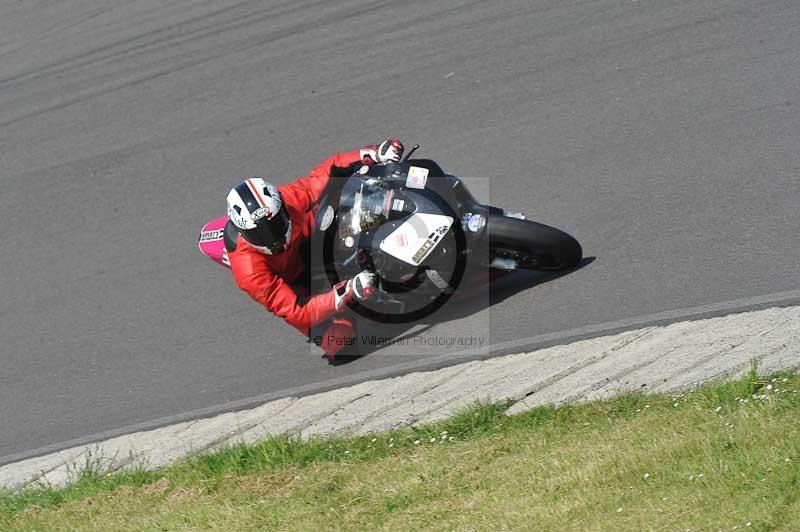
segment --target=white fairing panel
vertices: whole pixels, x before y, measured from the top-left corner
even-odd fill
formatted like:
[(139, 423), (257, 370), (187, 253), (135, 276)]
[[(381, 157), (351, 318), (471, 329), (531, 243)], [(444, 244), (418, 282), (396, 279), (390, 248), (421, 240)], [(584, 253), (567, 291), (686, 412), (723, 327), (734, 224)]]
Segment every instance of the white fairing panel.
[(379, 248), (384, 252), (411, 265), (420, 265), (435, 248), (450, 228), (454, 218), (444, 215), (421, 213), (416, 213), (407, 220), (380, 243)]

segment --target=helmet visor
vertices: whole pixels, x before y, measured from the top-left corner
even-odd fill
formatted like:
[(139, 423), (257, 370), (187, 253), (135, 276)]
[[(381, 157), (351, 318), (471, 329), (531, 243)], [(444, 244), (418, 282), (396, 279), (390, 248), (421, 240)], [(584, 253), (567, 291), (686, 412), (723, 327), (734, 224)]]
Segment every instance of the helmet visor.
[(242, 231), (243, 236), (251, 245), (273, 249), (277, 249), (283, 247), (286, 242), (287, 234), (289, 230), (290, 223), (289, 218), (284, 208), (282, 208), (271, 218), (264, 217), (258, 220), (255, 228)]

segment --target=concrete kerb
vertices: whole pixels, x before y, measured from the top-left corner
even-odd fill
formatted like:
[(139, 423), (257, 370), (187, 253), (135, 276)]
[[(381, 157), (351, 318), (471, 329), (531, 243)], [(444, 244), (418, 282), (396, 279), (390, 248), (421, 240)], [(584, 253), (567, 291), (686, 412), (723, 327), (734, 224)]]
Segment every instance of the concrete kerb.
[(299, 398), (281, 398), (253, 408), (126, 435), (0, 466), (0, 486), (12, 489), (42, 483), (60, 487), (70, 482), (87, 463), (99, 471), (112, 472), (135, 465), (150, 468), (162, 467), (198, 453), (241, 442), (250, 443), (285, 433), (299, 437), (368, 434), (445, 419), (475, 401), (510, 401), (509, 414), (522, 412), (540, 405), (605, 398), (624, 392), (676, 391), (714, 378), (735, 377), (747, 371), (752, 360), (757, 360), (763, 373), (800, 365), (800, 306), (767, 309), (635, 330), (529, 352), (464, 363), (436, 370), (371, 381)]

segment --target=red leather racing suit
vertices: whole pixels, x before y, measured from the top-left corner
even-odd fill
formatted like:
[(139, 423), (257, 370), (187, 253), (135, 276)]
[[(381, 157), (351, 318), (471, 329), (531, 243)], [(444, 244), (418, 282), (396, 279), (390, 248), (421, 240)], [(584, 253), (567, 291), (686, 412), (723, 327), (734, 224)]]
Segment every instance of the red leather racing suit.
[[(266, 255), (253, 248), (242, 236), (238, 234), (236, 249), (228, 254), (234, 279), (237, 285), (269, 311), (284, 320), (305, 335), (309, 334), (310, 328), (323, 322), (336, 313), (335, 294), (333, 290), (311, 297), (302, 305), (298, 299), (298, 294), (291, 285), (300, 279), (306, 267), (299, 248), (301, 243), (308, 240), (314, 228), (317, 209), (316, 203), (328, 183), (330, 176), (340, 174), (356, 162), (361, 162), (360, 150), (334, 155), (313, 169), (307, 177), (299, 179), (290, 184), (277, 187), (291, 222), (291, 234), (286, 251), (272, 255)], [(332, 354), (323, 344), (323, 349)]]

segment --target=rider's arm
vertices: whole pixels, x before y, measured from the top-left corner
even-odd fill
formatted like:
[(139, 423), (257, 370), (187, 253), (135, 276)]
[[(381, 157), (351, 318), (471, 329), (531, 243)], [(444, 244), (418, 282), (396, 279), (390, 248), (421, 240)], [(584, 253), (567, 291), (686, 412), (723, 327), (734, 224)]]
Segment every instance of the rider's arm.
[(289, 194), (298, 200), (299, 206), (304, 210), (316, 202), (327, 185), (331, 176), (349, 176), (352, 171), (350, 166), (355, 163), (361, 161), (360, 149), (352, 151), (336, 154), (314, 168), (307, 177), (299, 179), (288, 185), (281, 187), (281, 194)]
[(234, 275), (237, 285), (269, 311), (299, 330), (302, 334), (307, 335), (311, 327), (324, 321), (336, 312), (335, 295), (334, 290), (308, 298), (304, 305), (299, 304), (297, 293), (281, 278), (272, 272), (268, 271), (252, 271), (239, 273)]

